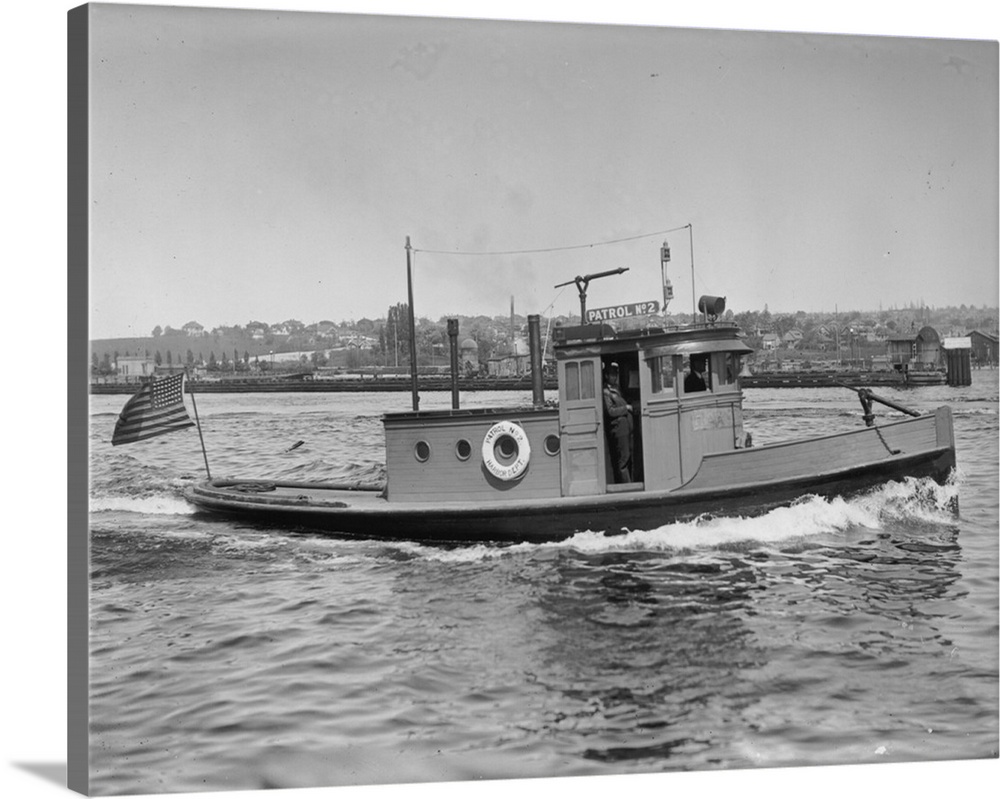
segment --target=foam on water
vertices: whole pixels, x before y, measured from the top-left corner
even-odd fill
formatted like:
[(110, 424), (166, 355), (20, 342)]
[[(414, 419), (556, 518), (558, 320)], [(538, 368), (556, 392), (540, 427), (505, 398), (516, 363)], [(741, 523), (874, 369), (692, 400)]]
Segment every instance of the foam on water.
[(789, 506), (777, 508), (761, 516), (749, 517), (702, 517), (689, 522), (673, 523), (649, 530), (637, 530), (611, 538), (592, 532), (578, 534), (563, 544), (585, 551), (628, 550), (636, 549), (663, 550), (714, 549), (747, 542), (772, 543), (858, 529), (881, 530), (886, 523), (907, 520), (944, 524), (953, 518), (952, 508), (958, 491), (957, 482), (942, 486), (929, 479), (921, 480), (908, 478), (901, 483), (888, 483), (866, 494), (849, 499), (839, 497), (828, 499), (813, 495), (806, 496)]
[(599, 530), (579, 533), (563, 541), (543, 544), (519, 544), (501, 547), (486, 544), (444, 549), (409, 543), (394, 544), (395, 548), (423, 559), (446, 562), (470, 562), (507, 557), (520, 553), (551, 549), (565, 549), (588, 553), (627, 551), (687, 551), (720, 549), (744, 543), (770, 544), (856, 529), (881, 530), (888, 524), (903, 521), (914, 521), (927, 524), (947, 524), (954, 520), (954, 506), (961, 480), (960, 476), (943, 486), (931, 480), (908, 478), (901, 482), (888, 483), (866, 494), (849, 499), (839, 497), (829, 500), (814, 495), (806, 496), (789, 506), (777, 508), (761, 516), (700, 517), (690, 521), (672, 523), (647, 530), (632, 530), (622, 535), (608, 536)]
[(932, 480), (907, 477), (901, 482), (888, 483), (875, 490), (856, 499), (856, 503), (876, 513), (881, 522), (896, 521), (916, 521), (931, 524), (947, 524), (953, 521), (958, 506), (960, 490), (965, 478), (961, 468), (956, 470), (946, 484), (941, 485)]
[(862, 505), (839, 498), (830, 501), (811, 495), (790, 506), (775, 509), (764, 515), (753, 517), (703, 517), (687, 522), (674, 523), (648, 530), (634, 530), (620, 536), (608, 537), (594, 532), (580, 533), (565, 544), (582, 551), (659, 550), (682, 550), (715, 549), (745, 542), (770, 543), (840, 531), (853, 527), (875, 529), (879, 527), (878, 515)]
[(154, 515), (192, 515), (196, 509), (183, 499), (174, 495), (156, 494), (149, 496), (94, 496), (90, 498), (89, 509), (91, 513), (112, 511)]

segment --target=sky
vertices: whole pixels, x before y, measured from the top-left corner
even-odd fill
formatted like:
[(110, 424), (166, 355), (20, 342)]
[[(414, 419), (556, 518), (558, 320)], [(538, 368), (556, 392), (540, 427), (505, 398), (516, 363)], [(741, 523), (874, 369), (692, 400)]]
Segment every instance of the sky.
[(408, 236), (417, 316), (507, 314), (575, 314), (580, 308), (574, 277), (625, 267), (627, 272), (590, 283), (588, 308), (662, 299), (660, 245), (670, 242), (671, 311), (687, 313), (700, 294), (724, 295), (731, 310), (824, 311), (998, 303), (997, 43), (992, 41), (597, 24), (97, 4), (91, 15), (91, 184), (90, 323), (92, 339), (149, 335), (153, 328), (197, 322), (205, 326), (377, 318), (406, 297)]

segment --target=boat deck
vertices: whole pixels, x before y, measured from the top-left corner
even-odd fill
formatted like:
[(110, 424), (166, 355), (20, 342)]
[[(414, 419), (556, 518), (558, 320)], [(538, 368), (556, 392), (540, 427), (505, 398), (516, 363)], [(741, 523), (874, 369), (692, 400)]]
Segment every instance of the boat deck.
[[(215, 479), (188, 488), (186, 498), (204, 511), (219, 512), (257, 523), (372, 538), (407, 538), (426, 541), (550, 541), (588, 530), (614, 534), (707, 515), (756, 515), (805, 495), (844, 496), (870, 488), (873, 484), (905, 477), (928, 477), (943, 483), (956, 465), (950, 411), (943, 407), (934, 414), (807, 441), (783, 443), (706, 456), (697, 474), (684, 486), (671, 490), (644, 490), (642, 483), (633, 483), (602, 494), (514, 500), (500, 496), (492, 500), (425, 500), (388, 501), (381, 487), (323, 483)], [(805, 457), (810, 450), (822, 457)]]
[(276, 505), (287, 508), (299, 506), (306, 507), (312, 506), (330, 509), (354, 507), (372, 507), (385, 503), (384, 490), (377, 486), (354, 486), (342, 484), (314, 482), (279, 482), (263, 480), (230, 480), (213, 480), (199, 487), (198, 494), (206, 498), (224, 499), (232, 503), (260, 506)]

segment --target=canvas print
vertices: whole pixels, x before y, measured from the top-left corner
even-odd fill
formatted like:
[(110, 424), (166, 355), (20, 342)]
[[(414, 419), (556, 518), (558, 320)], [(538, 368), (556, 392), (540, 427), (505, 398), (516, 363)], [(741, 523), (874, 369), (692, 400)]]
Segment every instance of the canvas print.
[(71, 412), (71, 505), (82, 509), (70, 531), (70, 788), (101, 795), (598, 776), (997, 759), (998, 451), (997, 42), (94, 3), (69, 12), (71, 294), (87, 301), (71, 318), (76, 403)]

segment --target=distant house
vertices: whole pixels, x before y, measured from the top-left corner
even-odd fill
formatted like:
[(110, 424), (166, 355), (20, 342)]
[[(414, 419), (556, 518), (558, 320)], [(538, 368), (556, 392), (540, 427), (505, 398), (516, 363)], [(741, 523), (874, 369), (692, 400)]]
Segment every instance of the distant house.
[(351, 330), (348, 334), (340, 338), (340, 343), (349, 347), (361, 349), (374, 349), (378, 346), (379, 342), (376, 337), (363, 335)]
[(247, 325), (246, 330), (247, 332), (253, 340), (263, 340), (269, 331), (268, 326), (262, 323), (252, 323)]
[(971, 356), (973, 361), (980, 365), (985, 364), (994, 365), (998, 363), (998, 336), (982, 332), (974, 329), (969, 335), (971, 342)]
[(489, 359), (487, 363), (487, 369), (488, 375), (498, 377), (518, 377), (530, 372), (530, 358), (526, 355), (508, 355)]
[(777, 349), (780, 340), (777, 334), (772, 332), (764, 334), (762, 338), (762, 346), (764, 350), (773, 350)]
[(195, 321), (187, 322), (182, 328), (182, 330), (188, 337), (201, 337), (206, 335), (204, 327)]
[[(279, 325), (287, 332), (283, 334), (292, 335), (305, 331), (306, 326), (300, 321), (293, 319), (289, 319)], [(271, 332), (275, 332), (273, 326)]]
[(890, 336), (887, 341), (887, 355), (891, 364), (895, 368), (900, 369), (908, 365), (915, 355), (915, 350), (916, 336), (897, 336)]
[(802, 331), (796, 328), (793, 328), (786, 333), (782, 338), (783, 344), (787, 347), (793, 349), (797, 347), (801, 343), (803, 336)]
[(830, 330), (826, 325), (820, 325), (811, 332), (809, 347), (816, 349), (825, 350), (829, 349), (834, 340)]
[(849, 328), (850, 334), (849, 339), (856, 341), (862, 341), (871, 343), (877, 341), (875, 325), (866, 323), (853, 325)]
[(321, 321), (314, 326), (317, 334), (322, 337), (336, 337), (338, 327), (335, 323), (328, 321)]
[(155, 364), (152, 358), (144, 356), (119, 356), (116, 360), (119, 381), (130, 383), (138, 383), (152, 376), (155, 370)]

